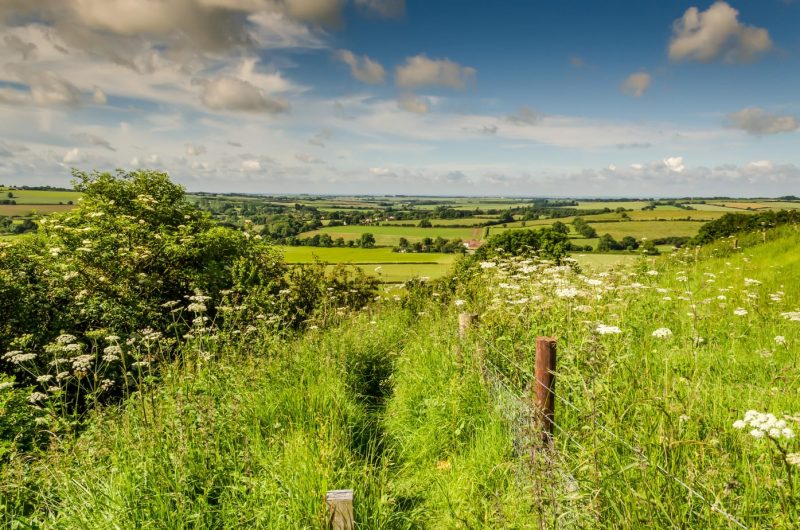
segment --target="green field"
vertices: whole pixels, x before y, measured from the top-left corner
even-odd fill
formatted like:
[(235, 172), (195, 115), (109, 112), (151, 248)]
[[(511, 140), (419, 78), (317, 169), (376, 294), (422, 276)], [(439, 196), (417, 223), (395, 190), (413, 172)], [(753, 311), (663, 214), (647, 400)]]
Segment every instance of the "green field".
[[(437, 226), (462, 225), (462, 226), (473, 225), (479, 225), (491, 220), (492, 218), (485, 217), (474, 217), (455, 219), (431, 219), (432, 225)], [(380, 226), (417, 226), (420, 221), (418, 220), (392, 220), (388, 221), (382, 221)]]
[(0, 205), (0, 215), (23, 217), (38, 214), (47, 214), (71, 210), (75, 206), (63, 204), (17, 204), (15, 205)]
[(66, 204), (70, 201), (76, 202), (81, 195), (79, 192), (71, 191), (30, 190), (21, 190), (4, 188), (0, 188), (0, 198), (6, 199), (9, 192), (13, 194), (13, 200), (18, 204), (57, 204), (61, 203)]
[(382, 282), (389, 283), (403, 282), (415, 277), (423, 277), (436, 278), (444, 276), (458, 256), (454, 254), (430, 253), (397, 253), (386, 247), (369, 249), (355, 248), (292, 246), (279, 246), (287, 263), (310, 263), (317, 260), (330, 263), (346, 263), (358, 266), (367, 274), (379, 277)]
[[(629, 235), (639, 239), (644, 238), (653, 239), (676, 236), (694, 236), (704, 223), (700, 221), (635, 221), (613, 222), (593, 222), (591, 217), (586, 217), (589, 224), (596, 229), (599, 236), (609, 232), (616, 240)], [(512, 228), (492, 227), (490, 231), (490, 235), (501, 233)], [(533, 229), (541, 227), (541, 225), (531, 225), (527, 227)], [(551, 224), (553, 220), (548, 220), (547, 224)]]
[(644, 207), (650, 204), (649, 202), (645, 201), (578, 201), (578, 206), (572, 206), (566, 208), (591, 209), (599, 209), (608, 208), (612, 210), (621, 207), (627, 209), (639, 210)]
[(311, 237), (316, 234), (328, 233), (334, 240), (340, 237), (346, 240), (357, 240), (365, 233), (372, 233), (375, 237), (377, 246), (395, 246), (399, 244), (399, 239), (404, 236), (410, 243), (420, 241), (426, 237), (434, 238), (441, 237), (448, 239), (458, 239), (467, 240), (472, 238), (480, 239), (484, 229), (456, 228), (449, 228), (443, 227), (427, 228), (396, 226), (373, 226), (351, 225), (349, 226), (325, 227), (321, 229), (300, 234), (300, 238)]

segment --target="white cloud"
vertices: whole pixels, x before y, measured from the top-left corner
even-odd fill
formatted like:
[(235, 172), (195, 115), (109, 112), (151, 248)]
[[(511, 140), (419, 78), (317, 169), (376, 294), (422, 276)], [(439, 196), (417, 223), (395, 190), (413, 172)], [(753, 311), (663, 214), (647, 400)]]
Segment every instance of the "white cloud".
[(411, 89), (423, 86), (440, 86), (458, 89), (462, 89), (474, 80), (477, 70), (470, 67), (463, 67), (457, 63), (446, 59), (430, 59), (422, 54), (407, 58), (405, 64), (401, 65), (396, 68), (395, 80), (397, 85), (403, 88)]
[(673, 23), (673, 34), (669, 46), (669, 56), (672, 61), (691, 60), (709, 62), (720, 57), (727, 62), (744, 62), (753, 60), (756, 55), (771, 50), (773, 45), (767, 30), (742, 24), (738, 19), (738, 11), (723, 1), (718, 1), (702, 12), (695, 7), (688, 8), (682, 17)]
[(791, 115), (778, 115), (769, 113), (760, 108), (754, 107), (750, 107), (727, 115), (727, 123), (729, 127), (743, 130), (752, 135), (767, 135), (791, 132), (796, 130), (800, 127), (800, 123), (796, 117)]
[(383, 18), (397, 18), (402, 17), (405, 13), (405, 0), (355, 0), (355, 4), (367, 12)]
[(516, 114), (507, 116), (508, 121), (517, 125), (535, 125), (540, 122), (543, 118), (542, 114), (526, 106), (522, 106)]
[(13, 34), (4, 36), (3, 41), (6, 47), (10, 52), (19, 54), (24, 61), (32, 58), (36, 55), (37, 46), (33, 43), (24, 41), (18, 36)]
[(82, 103), (82, 95), (80, 90), (74, 85), (65, 79), (49, 71), (40, 71), (30, 68), (29, 66), (11, 63), (6, 66), (6, 71), (14, 75), (22, 82), (28, 85), (32, 101), (39, 106), (61, 105), (66, 106), (74, 106)]
[(322, 160), (312, 155), (305, 153), (301, 152), (295, 154), (295, 159), (306, 164), (322, 164), (323, 162)]
[(111, 151), (116, 151), (116, 150), (107, 139), (94, 134), (88, 133), (78, 133), (73, 136), (76, 140), (86, 145), (93, 146), (99, 146)]
[(400, 96), (397, 103), (399, 108), (410, 113), (421, 114), (425, 114), (429, 112), (430, 108), (428, 104), (421, 98), (419, 98), (410, 93), (400, 94)]
[(19, 105), (26, 104), (31, 101), (31, 97), (29, 93), (10, 88), (0, 87), (0, 104)]
[(101, 89), (99, 87), (95, 87), (92, 96), (92, 102), (99, 105), (105, 105), (107, 102), (107, 96), (105, 92)]
[(248, 172), (252, 172), (261, 171), (262, 167), (260, 161), (256, 159), (246, 159), (241, 162), (241, 171)]
[(84, 162), (86, 160), (86, 156), (77, 148), (73, 148), (65, 153), (61, 161), (65, 164), (72, 164)]
[(350, 50), (337, 50), (336, 57), (343, 62), (350, 66), (351, 72), (354, 77), (360, 81), (370, 84), (382, 84), (385, 80), (385, 71), (382, 65), (366, 56), (357, 57)]
[(651, 75), (645, 72), (637, 72), (628, 76), (622, 84), (621, 87), (622, 92), (630, 96), (638, 98), (642, 96), (648, 89), (652, 83), (652, 79)]
[(199, 156), (207, 153), (207, 148), (203, 145), (188, 143), (186, 146), (185, 152), (187, 156)]
[(272, 97), (249, 82), (238, 78), (227, 76), (220, 76), (204, 83), (201, 100), (204, 105), (213, 110), (222, 110), (256, 112), (279, 113), (288, 111), (289, 105), (285, 99)]
[(685, 168), (683, 157), (668, 157), (663, 160), (663, 164), (668, 170), (672, 172), (679, 173), (683, 172)]
[(341, 25), (341, 11), (344, 5), (344, 0), (283, 0), (286, 11), (290, 17), (305, 22), (309, 22), (325, 26), (333, 27), (337, 27)]
[(330, 128), (326, 128), (321, 131), (308, 140), (308, 144), (320, 147), (325, 147), (326, 143), (325, 142), (331, 138), (332, 132)]

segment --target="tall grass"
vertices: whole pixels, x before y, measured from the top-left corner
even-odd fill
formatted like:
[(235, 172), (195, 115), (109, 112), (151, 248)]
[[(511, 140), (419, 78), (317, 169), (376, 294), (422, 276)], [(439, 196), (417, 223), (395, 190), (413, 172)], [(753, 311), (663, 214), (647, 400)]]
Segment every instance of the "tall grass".
[[(12, 462), (3, 472), (0, 496), (1, 524), (61, 528), (321, 528), (324, 523), (324, 492), (329, 489), (354, 488), (356, 520), (360, 528), (737, 528), (796, 528), (799, 523), (797, 474), (774, 443), (732, 427), (750, 409), (795, 417), (800, 411), (800, 323), (790, 319), (800, 306), (800, 237), (791, 228), (772, 233), (767, 244), (740, 238), (746, 249), (734, 251), (727, 241), (700, 251), (641, 261), (634, 267), (598, 273), (517, 260), (494, 262), (451, 292), (441, 285), (428, 300), (411, 294), (404, 302), (386, 301), (327, 330), (313, 330), (301, 337), (280, 338), (263, 331), (223, 334), (206, 349), (187, 343), (183, 362), (168, 368), (159, 384), (148, 386), (121, 408), (98, 411), (89, 429), (75, 439), (58, 440), (44, 456)], [(538, 334), (558, 337), (556, 432), (553, 450), (540, 450), (531, 400), (534, 339)], [(467, 310), (481, 314), (478, 324), (464, 340), (456, 337), (456, 313)], [(781, 450), (800, 452), (797, 440), (780, 440)], [(620, 333), (599, 334), (597, 325), (618, 326)], [(668, 338), (652, 336), (659, 327), (672, 331)]]

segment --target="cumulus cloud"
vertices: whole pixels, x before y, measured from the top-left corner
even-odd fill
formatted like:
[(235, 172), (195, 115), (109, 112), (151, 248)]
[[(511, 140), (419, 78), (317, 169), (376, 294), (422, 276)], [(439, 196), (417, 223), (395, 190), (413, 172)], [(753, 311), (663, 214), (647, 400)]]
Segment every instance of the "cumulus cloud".
[(277, 113), (286, 112), (289, 108), (288, 102), (282, 98), (272, 97), (248, 81), (230, 76), (222, 76), (202, 82), (203, 86), (201, 101), (207, 107), (214, 110)]
[(255, 159), (246, 159), (241, 161), (240, 170), (244, 172), (256, 172), (262, 170), (262, 166), (259, 160)]
[(462, 89), (474, 80), (477, 70), (470, 67), (463, 67), (458, 63), (445, 59), (430, 59), (423, 54), (407, 58), (405, 63), (396, 68), (395, 79), (397, 85), (403, 88), (411, 89), (423, 86), (439, 86), (457, 89)]
[(107, 102), (107, 96), (105, 92), (101, 89), (99, 87), (95, 87), (92, 96), (92, 102), (99, 105), (105, 105)]
[(323, 162), (322, 160), (312, 155), (305, 153), (301, 152), (295, 154), (295, 159), (306, 164), (322, 164)]
[(37, 49), (36, 45), (30, 42), (23, 41), (19, 36), (11, 34), (13, 35), (6, 35), (3, 39), (6, 48), (13, 53), (19, 54), (23, 60), (28, 60), (34, 57)]
[(326, 128), (321, 131), (308, 140), (308, 144), (320, 147), (324, 147), (326, 146), (325, 142), (331, 138), (332, 134), (330, 129)]
[(645, 72), (636, 72), (627, 77), (622, 84), (621, 87), (622, 92), (630, 96), (638, 98), (642, 96), (648, 89), (652, 83), (652, 79), (651, 75)]
[(668, 157), (663, 160), (663, 164), (668, 170), (672, 172), (679, 173), (683, 172), (685, 168), (683, 157), (677, 156), (679, 157)]
[(283, 0), (286, 11), (290, 17), (301, 21), (308, 22), (330, 27), (337, 27), (341, 25), (341, 12), (344, 5), (344, 0)]
[(646, 149), (652, 147), (652, 144), (649, 142), (631, 142), (629, 143), (620, 143), (616, 144), (616, 148), (621, 149)]
[(108, 150), (112, 151), (116, 151), (109, 141), (101, 137), (94, 134), (88, 133), (78, 133), (72, 136), (79, 142), (85, 145), (102, 147)]
[(36, 105), (43, 106), (57, 105), (68, 106), (76, 106), (82, 102), (82, 95), (80, 90), (74, 85), (65, 79), (49, 71), (40, 71), (14, 63), (6, 65), (6, 70), (28, 86), (30, 93), (30, 98)]
[(188, 156), (199, 156), (207, 153), (207, 148), (203, 145), (191, 143), (186, 144), (185, 154)]
[(384, 82), (385, 78), (385, 71), (382, 65), (366, 56), (358, 57), (348, 50), (337, 50), (336, 57), (343, 62), (350, 66), (352, 75), (358, 80), (368, 84), (379, 84)]
[(797, 130), (800, 125), (800, 123), (796, 117), (791, 115), (780, 115), (772, 114), (760, 108), (754, 107), (750, 107), (734, 112), (727, 115), (727, 123), (728, 127), (744, 130), (749, 134), (759, 136), (790, 132)]
[(424, 114), (429, 112), (429, 106), (423, 99), (416, 97), (412, 94), (407, 93), (401, 95), (398, 99), (397, 105), (400, 109), (417, 114)]
[(65, 164), (71, 164), (80, 163), (86, 161), (86, 155), (77, 148), (73, 148), (65, 153), (61, 161)]
[(17, 105), (25, 104), (31, 102), (30, 93), (10, 88), (0, 87), (0, 104)]
[(508, 121), (517, 125), (535, 125), (541, 121), (543, 117), (542, 114), (526, 106), (522, 106), (516, 114), (507, 116)]
[(405, 13), (405, 0), (355, 0), (355, 4), (360, 8), (366, 12), (383, 18), (397, 18), (402, 17)]
[(683, 16), (673, 23), (673, 33), (668, 50), (670, 59), (674, 61), (689, 60), (709, 62), (721, 57), (726, 62), (744, 62), (751, 61), (759, 54), (771, 50), (773, 46), (768, 30), (742, 24), (738, 19), (738, 11), (725, 2), (717, 1), (706, 10), (701, 12), (695, 7), (688, 8)]

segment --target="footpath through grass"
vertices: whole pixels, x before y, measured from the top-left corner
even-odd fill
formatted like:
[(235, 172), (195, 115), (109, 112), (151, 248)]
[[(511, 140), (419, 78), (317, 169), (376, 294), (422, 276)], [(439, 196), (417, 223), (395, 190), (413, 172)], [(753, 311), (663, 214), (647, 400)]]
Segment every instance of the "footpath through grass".
[[(160, 383), (130, 399), (123, 408), (98, 411), (91, 427), (76, 439), (54, 440), (52, 449), (38, 458), (15, 460), (5, 468), (0, 484), (0, 523), (61, 528), (320, 528), (324, 523), (323, 496), (327, 489), (354, 488), (356, 521), (361, 528), (797, 528), (799, 482), (792, 454), (800, 453), (800, 443), (788, 432), (800, 431), (800, 235), (790, 229), (770, 234), (775, 240), (733, 252), (728, 241), (695, 254), (684, 251), (617, 270), (579, 273), (550, 264), (518, 260), (486, 262), (452, 292), (442, 287), (416, 287), (397, 301), (392, 296), (328, 330), (310, 330), (305, 336), (280, 338), (261, 327), (225, 330), (185, 344), (185, 362), (170, 369)], [(556, 434), (553, 451), (535, 450), (540, 436), (532, 426), (529, 396), (535, 336), (552, 335), (558, 339)], [(756, 427), (736, 428), (748, 410), (772, 414), (783, 423), (776, 434)], [(479, 312), (480, 322), (463, 341), (455, 333), (458, 311)]]

